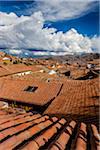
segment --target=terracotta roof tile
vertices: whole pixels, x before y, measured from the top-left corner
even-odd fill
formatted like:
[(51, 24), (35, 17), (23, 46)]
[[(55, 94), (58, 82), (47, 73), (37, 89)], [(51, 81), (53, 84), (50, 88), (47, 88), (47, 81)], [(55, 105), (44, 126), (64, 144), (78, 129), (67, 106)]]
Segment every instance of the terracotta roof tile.
[(75, 121), (71, 121), (69, 124), (68, 126), (67, 124), (67, 126), (64, 130), (59, 137), (55, 142), (50, 149), (50, 150), (54, 150), (52, 149), (56, 150), (61, 149), (65, 149), (66, 148), (66, 144), (67, 144), (72, 133), (75, 127), (76, 123)]
[(49, 116), (46, 115), (36, 120), (34, 120), (34, 123), (38, 123), (46, 120), (49, 119)]
[[(14, 115), (9, 113), (5, 115), (6, 120), (8, 115), (8, 122), (7, 120), (3, 122), (0, 126), (1, 126), (3, 130), (1, 130), (0, 135), (0, 150), (5, 150), (3, 149), (12, 150), (12, 149), (16, 150), (20, 149), (21, 150), (36, 150), (40, 149), (51, 150), (60, 150), (71, 149), (72, 145), (74, 144), (76, 150), (86, 150), (88, 145), (88, 147), (92, 150), (96, 150), (95, 149), (91, 148), (93, 142), (95, 143), (96, 147), (97, 150), (99, 150), (99, 141), (100, 139), (97, 127), (94, 124), (88, 125), (85, 123), (81, 123), (80, 125), (74, 121), (67, 122), (64, 118), (59, 119), (56, 117), (52, 117), (52, 118), (47, 115), (43, 115), (37, 114), (27, 113), (19, 114), (15, 113)], [(88, 134), (91, 135), (89, 132), (91, 132), (93, 136), (89, 137)]]
[(87, 80), (86, 82), (85, 80), (81, 81), (75, 80), (64, 80), (66, 81), (60, 80), (63, 82), (63, 86), (61, 91), (60, 93), (55, 99), (49, 106), (45, 111), (44, 114), (48, 114), (52, 115), (55, 114), (59, 114), (70, 115), (70, 118), (71, 116), (73, 120), (76, 115), (77, 119), (80, 117), (77, 116), (83, 116), (79, 119), (81, 119), (80, 122), (84, 121), (84, 118), (83, 121), (81, 118), (84, 117), (88, 116), (87, 117), (88, 121), (90, 121), (90, 115), (92, 119), (94, 115), (98, 120), (97, 116), (99, 115), (99, 83), (99, 78), (95, 78), (97, 79)]
[(16, 116), (16, 114), (7, 114), (5, 111), (5, 115), (0, 115), (0, 122), (2, 118), (3, 119), (4, 119)]
[[(35, 139), (35, 140), (30, 142), (26, 147), (26, 148), (30, 147), (30, 146), (35, 144), (36, 146), (37, 144), (37, 150), (39, 145), (39, 147), (45, 145), (46, 143), (46, 141), (47, 143), (49, 139), (57, 133), (58, 129), (60, 129), (62, 126), (63, 125), (66, 123), (66, 120), (62, 118), (62, 119), (55, 124), (46, 131), (41, 135)], [(58, 123), (62, 123), (62, 125), (60, 124)]]
[(91, 126), (93, 131), (93, 133), (95, 140), (97, 150), (100, 150), (100, 135), (98, 131), (96, 126), (92, 124)]
[(76, 149), (79, 150), (86, 150), (87, 148), (86, 149), (87, 143), (87, 137), (86, 124), (82, 123), (81, 124), (78, 136), (77, 140)]
[(3, 76), (9, 74), (10, 72), (1, 66), (0, 67), (0, 76)]
[(9, 118), (7, 114), (7, 118), (4, 118), (0, 120), (0, 124), (5, 123), (12, 120), (13, 119), (14, 120), (22, 118), (26, 116), (32, 115), (32, 113), (23, 113), (25, 114), (20, 114), (16, 116), (16, 114), (14, 117), (12, 114)]
[[(0, 136), (1, 136), (0, 140), (1, 140), (9, 135), (13, 135), (13, 134), (17, 133), (23, 130), (25, 130), (28, 127), (32, 126), (32, 125), (36, 124), (38, 122), (39, 123), (46, 120), (47, 119), (47, 116), (43, 116), (43, 117), (41, 117), (41, 119), (37, 117), (37, 118), (35, 118), (35, 120), (31, 120), (31, 122), (27, 122), (19, 125), (17, 126), (6, 129), (0, 132)], [(33, 117), (37, 115), (33, 115)], [(3, 133), (3, 136), (2, 136)], [(37, 114), (38, 115), (38, 114)]]
[(12, 64), (5, 66), (6, 65), (1, 65), (2, 68), (9, 72), (10, 73), (6, 73), (6, 75), (12, 74), (20, 72), (32, 70), (31, 69), (30, 67), (23, 64)]
[(57, 133), (58, 129), (59, 129), (63, 126), (60, 124), (59, 123), (59, 122), (55, 124), (50, 128), (42, 134), (42, 135), (35, 139), (36, 142), (41, 146), (42, 146), (47, 142), (48, 142), (49, 139)]
[[(34, 117), (33, 118), (30, 116), (26, 116), (26, 117), (12, 120), (10, 121), (8, 121), (2, 124), (0, 124), (0, 130), (2, 130), (9, 127), (17, 125), (21, 123), (24, 123), (33, 119)], [(22, 116), (21, 115), (21, 117), (22, 117)]]
[[(0, 81), (0, 98), (2, 99), (6, 99), (10, 102), (14, 101), (18, 102), (31, 104), (38, 105), (43, 105), (50, 101), (51, 100), (56, 97), (60, 90), (62, 86), (62, 84), (60, 83), (48, 83), (44, 82), (36, 81), (32, 79), (32, 81), (25, 80), (11, 79), (3, 79), (1, 80)], [(36, 91), (34, 92), (29, 92), (24, 90), (29, 86), (34, 86), (38, 87)], [(2, 85), (3, 83), (3, 87)]]
[[(52, 124), (52, 123), (54, 123), (49, 120), (47, 120), (47, 121), (39, 123), (40, 124), (35, 125), (32, 127), (31, 127), (23, 132), (22, 132), (15, 136), (10, 137), (9, 139), (5, 141), (0, 145), (0, 149), (2, 149), (3, 146), (1, 145), (4, 145), (5, 150), (8, 146), (8, 148), (13, 148), (18, 145), (25, 140), (26, 140), (34, 135), (44, 129)], [(12, 142), (13, 140), (13, 144)]]
[(66, 121), (63, 117), (59, 122), (59, 123), (64, 124), (66, 123)]
[(37, 143), (34, 141), (33, 141), (28, 144), (28, 145), (21, 149), (24, 150), (39, 150), (39, 147), (38, 143)]
[(56, 117), (52, 117), (54, 118), (51, 118), (53, 122), (55, 122), (59, 119)]
[[(8, 114), (7, 113), (1, 110), (0, 111), (0, 115), (4, 115)], [(0, 116), (0, 117), (1, 117), (2, 116)]]

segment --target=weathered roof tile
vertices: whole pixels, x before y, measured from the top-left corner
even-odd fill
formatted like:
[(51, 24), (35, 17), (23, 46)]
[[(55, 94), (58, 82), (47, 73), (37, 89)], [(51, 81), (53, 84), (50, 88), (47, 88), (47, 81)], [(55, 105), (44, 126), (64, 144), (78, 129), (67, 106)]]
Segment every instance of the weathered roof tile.
[(86, 149), (87, 143), (87, 137), (86, 124), (82, 123), (81, 124), (78, 136), (76, 146), (76, 150), (86, 150), (87, 148)]
[(93, 133), (95, 140), (97, 150), (100, 150), (100, 135), (98, 131), (96, 126), (92, 124), (91, 126), (93, 131)]
[(67, 144), (72, 133), (75, 127), (76, 123), (75, 121), (71, 121), (69, 124), (69, 125), (66, 126), (66, 127), (59, 137), (54, 143), (50, 149), (51, 150), (55, 149), (56, 150), (61, 149), (65, 149), (66, 148), (66, 144)]
[[(15, 150), (19, 149), (24, 150), (36, 150), (40, 149), (57, 150), (65, 150), (66, 148), (70, 149), (71, 146), (74, 142), (76, 150), (86, 150), (88, 145), (91, 145), (90, 140), (95, 143), (96, 147), (97, 150), (99, 150), (100, 149), (99, 142), (100, 139), (97, 127), (93, 124), (88, 126), (84, 123), (78, 124), (74, 121), (67, 122), (64, 118), (59, 119), (56, 117), (51, 117), (48, 115), (44, 115), (28, 113), (19, 114), (15, 113), (15, 115), (7, 113), (9, 114), (5, 114), (5, 118), (1, 118), (1, 122), (0, 127), (1, 127), (0, 138), (0, 150), (10, 150), (14, 149)], [(91, 138), (88, 142), (88, 138), (87, 137), (89, 133), (91, 135), (89, 132), (93, 132)], [(71, 145), (69, 145), (69, 142), (71, 142)], [(91, 130), (87, 130), (91, 128)]]

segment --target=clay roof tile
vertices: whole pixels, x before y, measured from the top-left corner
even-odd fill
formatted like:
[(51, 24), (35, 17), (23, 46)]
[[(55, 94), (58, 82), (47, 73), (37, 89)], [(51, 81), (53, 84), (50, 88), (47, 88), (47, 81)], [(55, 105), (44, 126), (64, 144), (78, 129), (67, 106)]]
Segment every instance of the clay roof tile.
[(30, 143), (23, 148), (21, 149), (24, 150), (38, 150), (39, 149), (39, 145), (34, 141), (31, 141)]
[(93, 134), (95, 138), (95, 142), (96, 144), (97, 150), (100, 150), (100, 135), (98, 131), (96, 126), (92, 124), (91, 126), (93, 131)]
[(77, 139), (76, 148), (78, 150), (86, 150), (87, 148), (86, 149), (87, 145), (87, 137), (86, 124), (82, 123), (81, 124), (78, 137)]
[(49, 119), (49, 116), (45, 115), (47, 116), (44, 116), (35, 120), (34, 119), (34, 123), (38, 123), (46, 120)]
[(54, 121), (52, 122), (55, 122), (59, 119), (56, 117), (55, 117), (50, 118)]
[[(96, 144), (98, 150), (100, 149), (99, 142), (100, 139), (98, 130), (96, 126), (97, 125), (92, 124), (91, 127), (84, 123), (81, 123), (79, 127), (79, 123), (77, 127), (75, 120), (74, 122), (73, 119), (71, 122), (67, 123), (66, 119), (63, 118), (59, 119), (56, 117), (49, 117), (49, 115), (44, 115), (28, 113), (19, 114), (15, 112), (15, 114), (8, 114), (6, 112), (4, 119), (2, 116), (0, 119), (0, 130), (1, 128), (0, 137), (0, 150), (6, 150), (17, 149), (16, 146), (24, 150), (38, 150), (40, 147), (40, 150), (43, 146), (44, 150), (46, 148), (52, 150), (58, 150), (62, 149), (63, 150), (67, 148), (69, 140), (75, 140), (75, 142), (73, 142), (70, 144), (74, 143), (77, 150), (86, 150), (88, 145), (87, 136), (87, 131), (92, 133), (89, 134), (92, 135), (90, 141), (94, 140)], [(73, 138), (74, 135), (76, 138), (76, 140), (74, 139)], [(88, 144), (92, 146), (92, 144), (90, 143)]]
[(59, 137), (52, 146), (50, 150), (53, 150), (54, 147), (55, 150), (58, 149), (65, 149), (66, 145), (68, 142), (73, 130), (74, 130), (76, 123), (75, 121), (72, 121), (68, 124), (70, 125), (67, 125), (65, 129), (61, 134)]
[(66, 121), (63, 117), (59, 122), (59, 123), (64, 124), (66, 123)]

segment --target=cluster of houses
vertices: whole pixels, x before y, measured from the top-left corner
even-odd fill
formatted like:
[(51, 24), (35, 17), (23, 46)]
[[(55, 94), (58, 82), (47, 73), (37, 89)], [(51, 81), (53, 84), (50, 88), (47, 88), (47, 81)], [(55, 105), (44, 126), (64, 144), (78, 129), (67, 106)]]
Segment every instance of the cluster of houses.
[(87, 61), (86, 63), (74, 62), (70, 63), (66, 62), (62, 63), (58, 61), (54, 60), (37, 59), (29, 58), (30, 59), (23, 58), (19, 58), (0, 52), (0, 150), (13, 149), (26, 149), (31, 150), (46, 149), (50, 150), (57, 149), (55, 150), (75, 149), (84, 150), (88, 149), (95, 150), (100, 148), (99, 144), (98, 142), (100, 138), (98, 133), (99, 119), (99, 63), (98, 59), (91, 61)]

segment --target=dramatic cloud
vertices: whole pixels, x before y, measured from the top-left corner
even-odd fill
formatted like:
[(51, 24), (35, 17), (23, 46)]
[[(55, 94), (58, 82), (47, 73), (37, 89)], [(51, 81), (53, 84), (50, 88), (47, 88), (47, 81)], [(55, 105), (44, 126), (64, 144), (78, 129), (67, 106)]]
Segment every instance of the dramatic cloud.
[(45, 20), (54, 21), (60, 20), (69, 19), (75, 18), (83, 15), (86, 13), (90, 12), (97, 4), (98, 3), (94, 3), (94, 0), (70, 0), (72, 1), (66, 0), (34, 0), (34, 2), (32, 4), (28, 5), (26, 5), (26, 10), (25, 8), (24, 14), (29, 14), (29, 15), (36, 11), (41, 11), (45, 19)]
[[(45, 20), (54, 21), (68, 19), (70, 19), (82, 16), (87, 13), (94, 11), (99, 2), (98, 0), (97, 1), (95, 0), (28, 0), (30, 1), (24, 0), (26, 1), (20, 0), (14, 0), (12, 0), (16, 2), (12, 2), (11, 0), (8, 0), (8, 5), (3, 6), (3, 11), (7, 9), (7, 12), (10, 12), (10, 10), (14, 12), (18, 15), (30, 15), (34, 13), (34, 12), (41, 11), (43, 15)], [(2, 8), (2, 2), (0, 3), (1, 7), (0, 8)], [(16, 19), (16, 16), (15, 17)], [(11, 18), (12, 20), (12, 17)]]
[[(57, 32), (55, 28), (43, 28), (44, 22), (44, 18), (41, 12), (37, 12), (35, 13), (34, 13), (30, 16), (23, 16), (19, 17), (12, 13), (11, 14), (1, 13), (0, 14), (0, 47), (4, 47), (12, 49), (31, 49), (29, 50), (35, 49), (40, 50), (42, 51), (37, 51), (37, 54), (42, 55), (61, 55), (68, 54), (79, 53), (92, 52), (92, 49), (97, 49), (96, 43), (96, 39), (98, 38), (94, 37), (95, 38), (91, 39), (78, 33), (75, 29), (71, 29), (65, 33), (61, 32)], [(14, 50), (10, 52), (21, 54), (21, 50), (18, 51), (20, 52)], [(48, 50), (46, 51), (43, 50)], [(34, 55), (36, 54), (35, 52)]]

